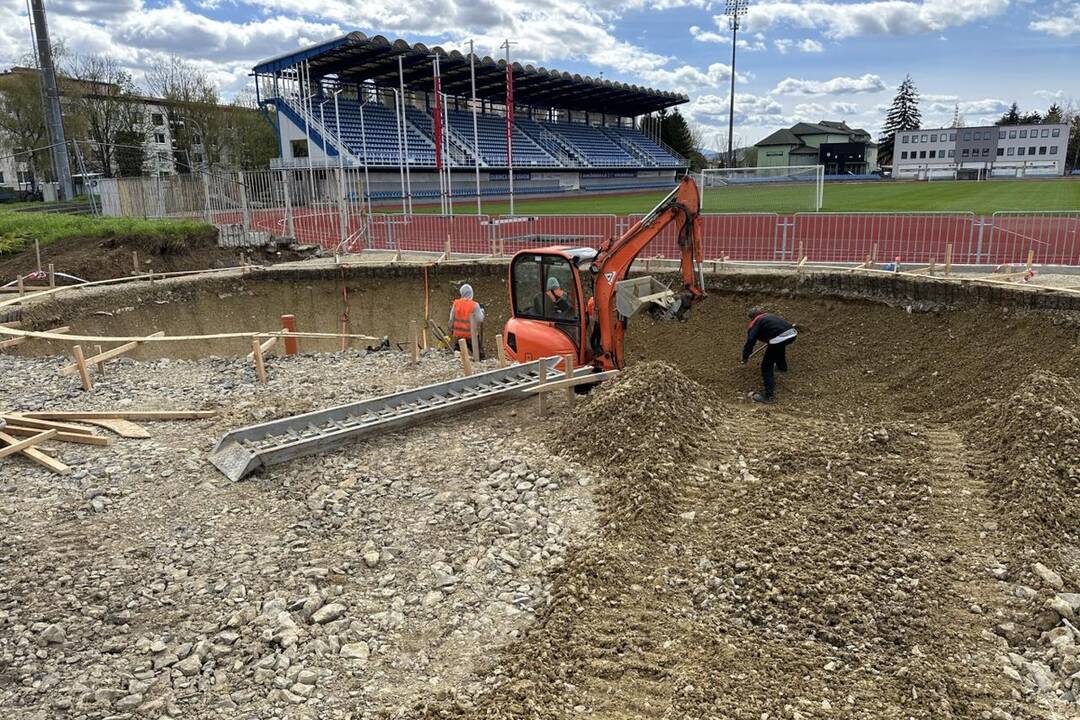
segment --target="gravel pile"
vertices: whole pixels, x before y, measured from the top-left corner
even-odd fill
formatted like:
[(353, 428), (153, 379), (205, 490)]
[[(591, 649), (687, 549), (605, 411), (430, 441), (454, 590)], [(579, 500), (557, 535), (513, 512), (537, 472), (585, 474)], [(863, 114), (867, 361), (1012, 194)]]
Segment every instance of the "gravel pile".
[(0, 407), (15, 409), (219, 408), (216, 420), (148, 424), (149, 440), (118, 440), (109, 448), (56, 444), (59, 456), (77, 471), (59, 478), (22, 460), (0, 460), (0, 714), (15, 718), (349, 718), (382, 717), (451, 686), (465, 696), (485, 690), (475, 666), (520, 632), (550, 600), (547, 575), (563, 562), (572, 540), (593, 522), (587, 475), (568, 461), (552, 457), (522, 428), (513, 405), (465, 415), (277, 467), (239, 483), (229, 482), (207, 463), (206, 455), (222, 432), (236, 426), (437, 381), (460, 374), (457, 360), (431, 353), (413, 368), (400, 353), (348, 353), (271, 359), (269, 386), (256, 386), (250, 365), (231, 359), (113, 363), (92, 394), (56, 374), (64, 359), (0, 357)]

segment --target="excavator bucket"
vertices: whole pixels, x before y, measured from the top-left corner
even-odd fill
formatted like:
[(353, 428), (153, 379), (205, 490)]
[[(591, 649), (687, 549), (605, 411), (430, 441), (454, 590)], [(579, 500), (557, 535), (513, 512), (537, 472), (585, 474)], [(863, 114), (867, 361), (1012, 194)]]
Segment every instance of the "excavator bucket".
[(678, 294), (651, 276), (645, 276), (625, 280), (615, 283), (615, 301), (616, 309), (622, 319), (627, 319), (646, 309), (659, 317), (677, 318), (682, 315), (684, 303)]

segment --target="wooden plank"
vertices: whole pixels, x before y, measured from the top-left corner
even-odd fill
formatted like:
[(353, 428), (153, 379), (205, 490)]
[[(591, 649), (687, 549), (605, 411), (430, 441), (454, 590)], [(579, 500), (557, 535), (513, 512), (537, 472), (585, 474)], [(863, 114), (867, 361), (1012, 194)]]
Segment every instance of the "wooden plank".
[(9, 423), (4, 431), (16, 436), (31, 436), (45, 432), (53, 432), (57, 441), (98, 446), (108, 446), (113, 442), (110, 438), (93, 434), (61, 432), (54, 429), (44, 431), (40, 429)]
[(94, 434), (91, 428), (45, 419), (37, 418), (30, 415), (19, 413), (7, 413), (0, 416), (2, 418), (10, 423), (43, 430), (54, 429), (60, 432), (88, 434)]
[(496, 338), (498, 368), (506, 368), (507, 363), (503, 341), (503, 336), (499, 333)]
[(267, 384), (268, 380), (262, 353), (261, 348), (261, 344), (257, 338), (252, 338), (251, 342), (252, 346), (252, 356), (254, 360), (257, 381), (261, 384)]
[[(34, 448), (24, 448), (21, 453), (35, 462), (47, 468), (55, 473), (63, 475), (70, 473), (71, 468), (63, 463)], [(12, 436), (0, 431), (0, 440), (10, 445), (18, 442), (18, 440)]]
[(75, 360), (75, 364), (80, 378), (83, 389), (87, 391), (92, 390), (93, 385), (86, 362), (81, 345), (75, 345), (72, 350)]
[[(538, 414), (542, 419), (547, 413), (547, 394), (544, 392), (538, 392)], [(546, 383), (547, 375), (547, 366), (545, 362), (540, 362), (538, 369), (538, 378), (540, 386), (542, 386)]]
[(83, 422), (104, 428), (123, 438), (141, 439), (150, 438), (151, 434), (143, 427), (127, 420), (119, 419), (86, 419), (81, 422)]
[(480, 362), (480, 354), (481, 352), (479, 330), (470, 319), (470, 336), (473, 352), (473, 360), (478, 363)]
[[(85, 363), (90, 364), (102, 364), (107, 361), (123, 355), (133, 350), (142, 345), (144, 341), (133, 341), (85, 359)], [(77, 363), (75, 364), (66, 366), (60, 370), (60, 375), (70, 375), (80, 371)], [(161, 331), (153, 334), (147, 337), (163, 337), (165, 332)]]
[(50, 288), (56, 288), (56, 280), (55, 267), (53, 263), (48, 263), (48, 283)]
[[(564, 372), (568, 379), (573, 377), (574, 367), (574, 363), (575, 357), (571, 354), (566, 354), (564, 357)], [(573, 387), (568, 387), (566, 390), (566, 397), (568, 405), (572, 408), (574, 407), (576, 400), (576, 394)]]
[(419, 347), (418, 326), (416, 320), (410, 320), (410, 349), (411, 363), (415, 365), (419, 364)]
[[(19, 452), (50, 439), (54, 438), (59, 434), (54, 430), (38, 431), (34, 430), (30, 430), (30, 436), (23, 440), (8, 444), (4, 447), (0, 447), (0, 458), (8, 456)], [(9, 436), (19, 435), (14, 428), (6, 427), (5, 430)]]
[(468, 376), (472, 375), (472, 367), (467, 345), (465, 338), (459, 338), (458, 345), (460, 355), (463, 366), (464, 375)]
[(0, 349), (5, 349), (18, 346), (26, 341), (28, 339), (24, 336), (18, 336), (11, 339), (0, 341)]
[(574, 387), (580, 385), (601, 382), (616, 377), (620, 371), (616, 370), (612, 370), (599, 373), (595, 373), (549, 382), (523, 390), (528, 394), (545, 393)]
[(210, 418), (216, 416), (217, 412), (213, 410), (200, 411), (196, 410), (157, 411), (132, 410), (134, 411), (105, 411), (97, 412), (69, 411), (50, 411), (22, 413), (21, 417), (42, 419), (69, 420), (113, 419), (140, 420), (167, 420), (200, 419)]
[[(264, 356), (276, 343), (279, 337), (274, 336), (261, 343), (260, 348)], [(246, 361), (253, 361), (254, 357), (253, 353), (249, 353), (246, 357)]]
[(16, 329), (21, 328), (22, 322), (17, 320), (13, 321), (0, 323), (0, 327)]

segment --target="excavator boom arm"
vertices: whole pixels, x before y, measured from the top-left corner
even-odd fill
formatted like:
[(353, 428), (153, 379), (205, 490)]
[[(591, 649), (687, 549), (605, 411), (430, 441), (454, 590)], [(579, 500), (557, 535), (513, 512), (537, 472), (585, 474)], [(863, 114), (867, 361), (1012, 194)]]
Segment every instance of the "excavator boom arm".
[(670, 225), (674, 224), (679, 248), (684, 301), (692, 305), (704, 297), (701, 269), (703, 254), (700, 213), (700, 198), (698, 187), (690, 175), (682, 177), (678, 187), (649, 213), (620, 237), (602, 246), (594, 263), (595, 281), (594, 295), (602, 352), (596, 359), (606, 369), (621, 368), (623, 364), (622, 344), (625, 327), (616, 310), (615, 303), (615, 284), (624, 280), (637, 256), (657, 238)]

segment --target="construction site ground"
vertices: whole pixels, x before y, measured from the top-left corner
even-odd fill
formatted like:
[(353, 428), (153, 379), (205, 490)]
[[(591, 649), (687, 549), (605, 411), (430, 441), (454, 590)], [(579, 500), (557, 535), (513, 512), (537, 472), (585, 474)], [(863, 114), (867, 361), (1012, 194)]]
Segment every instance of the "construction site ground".
[[(0, 358), (0, 409), (215, 409), (214, 419), (150, 423), (151, 438), (98, 447), (49, 443), (76, 472), (60, 478), (22, 459), (0, 459), (0, 709), (6, 717), (37, 718), (796, 718), (1080, 718), (1080, 385), (1078, 327), (1071, 313), (843, 297), (807, 289), (767, 293), (718, 287), (684, 324), (633, 319), (628, 340), (629, 370), (571, 406), (557, 393), (542, 418), (533, 399), (479, 410), (266, 470), (235, 484), (205, 460), (217, 438), (236, 427), (459, 376), (459, 360), (431, 349), (415, 367), (397, 348), (367, 353), (362, 341), (302, 341), (302, 354), (268, 360), (269, 384), (259, 386), (242, 342), (146, 347), (111, 364), (89, 394), (57, 370), (71, 360), (59, 348), (35, 340)], [(280, 275), (134, 285), (31, 306), (24, 322), (110, 335), (271, 329), (282, 312), (294, 312), (303, 328), (405, 338), (408, 320), (423, 317), (423, 275), (413, 268), (360, 279)], [(747, 396), (760, 382), (756, 363), (738, 363), (750, 303), (782, 314), (800, 327), (774, 406), (755, 406)], [(441, 322), (457, 283), (468, 279), (489, 309), (488, 347), (506, 315), (504, 271), (483, 273), (463, 267), (428, 274), (430, 313)]]

